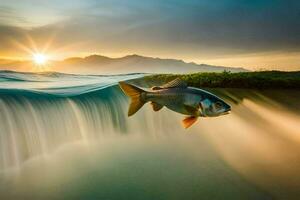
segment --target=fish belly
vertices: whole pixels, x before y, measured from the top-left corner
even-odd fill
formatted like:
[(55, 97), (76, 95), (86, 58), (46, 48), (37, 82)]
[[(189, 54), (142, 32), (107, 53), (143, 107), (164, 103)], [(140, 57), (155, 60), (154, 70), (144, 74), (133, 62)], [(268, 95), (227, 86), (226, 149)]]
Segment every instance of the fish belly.
[(148, 101), (151, 101), (164, 106), (173, 111), (186, 115), (194, 115), (194, 113), (191, 113), (188, 109), (187, 111), (186, 106), (195, 107), (196, 104), (196, 99), (197, 101), (199, 100), (194, 98), (194, 95), (192, 95), (184, 93), (170, 91), (166, 91), (168, 92), (156, 93), (148, 94)]
[(170, 104), (169, 104), (164, 106), (168, 107), (167, 108), (178, 113), (180, 113), (186, 115), (192, 115), (194, 114), (186, 110), (185, 106), (182, 104), (178, 105)]

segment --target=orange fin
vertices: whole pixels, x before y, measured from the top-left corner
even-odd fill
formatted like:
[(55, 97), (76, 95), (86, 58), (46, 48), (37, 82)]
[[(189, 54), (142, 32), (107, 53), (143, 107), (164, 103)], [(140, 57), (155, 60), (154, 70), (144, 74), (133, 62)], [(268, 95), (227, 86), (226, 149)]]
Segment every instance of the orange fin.
[(154, 102), (151, 102), (152, 107), (154, 111), (158, 111), (163, 108), (163, 105), (158, 104)]
[(119, 85), (125, 94), (131, 98), (131, 101), (128, 112), (128, 116), (131, 116), (137, 112), (145, 103), (145, 102), (142, 97), (141, 94), (145, 92), (145, 91), (133, 85), (123, 82), (119, 82)]
[(188, 116), (190, 117), (186, 117), (182, 122), (185, 129), (189, 128), (189, 127), (195, 123), (197, 121), (198, 117), (192, 116)]

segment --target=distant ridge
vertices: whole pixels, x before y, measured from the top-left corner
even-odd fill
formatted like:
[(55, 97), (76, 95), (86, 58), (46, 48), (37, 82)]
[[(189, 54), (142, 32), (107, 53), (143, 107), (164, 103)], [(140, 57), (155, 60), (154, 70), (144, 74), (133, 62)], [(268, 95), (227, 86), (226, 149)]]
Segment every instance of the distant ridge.
[[(111, 74), (134, 73), (183, 73), (206, 72), (220, 72), (224, 70), (234, 72), (244, 72), (249, 70), (241, 68), (237, 68), (220, 66), (216, 66), (204, 64), (197, 64), (192, 62), (188, 63), (182, 60), (172, 59), (168, 59), (149, 57), (134, 54), (118, 58), (112, 58), (100, 55), (95, 54), (83, 58), (77, 57), (71, 57), (66, 59), (62, 61), (53, 61), (48, 64), (47, 68), (52, 71), (67, 73), (78, 74)], [(0, 69), (4, 70), (27, 71), (31, 68), (34, 68), (34, 64), (28, 61), (14, 61), (6, 62), (2, 61), (0, 64)]]

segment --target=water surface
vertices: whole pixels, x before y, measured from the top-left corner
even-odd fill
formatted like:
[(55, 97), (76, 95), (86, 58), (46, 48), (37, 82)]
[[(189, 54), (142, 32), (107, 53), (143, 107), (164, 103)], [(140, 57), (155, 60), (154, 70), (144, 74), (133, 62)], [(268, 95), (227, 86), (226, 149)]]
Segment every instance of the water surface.
[(118, 81), (135, 79), (144, 76), (139, 74), (108, 76), (88, 76), (68, 75), (56, 73), (39, 74), (2, 71), (0, 77), (0, 197), (4, 199), (288, 199), (295, 199), (299, 196), (300, 176), (298, 170), (300, 166), (300, 135), (299, 90), (267, 90), (263, 91), (232, 89), (215, 89), (211, 91), (221, 96), (232, 105), (232, 114), (216, 118), (202, 118), (187, 131), (180, 126), (183, 116), (163, 108), (160, 112), (154, 113), (149, 105), (145, 105), (134, 117), (127, 118), (128, 99), (116, 85)]

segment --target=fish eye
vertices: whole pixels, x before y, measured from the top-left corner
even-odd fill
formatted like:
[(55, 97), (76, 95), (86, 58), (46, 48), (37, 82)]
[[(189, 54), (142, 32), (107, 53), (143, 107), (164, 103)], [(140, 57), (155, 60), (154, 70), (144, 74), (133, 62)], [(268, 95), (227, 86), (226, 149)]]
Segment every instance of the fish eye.
[(221, 102), (216, 102), (215, 105), (216, 108), (219, 109), (223, 107)]

